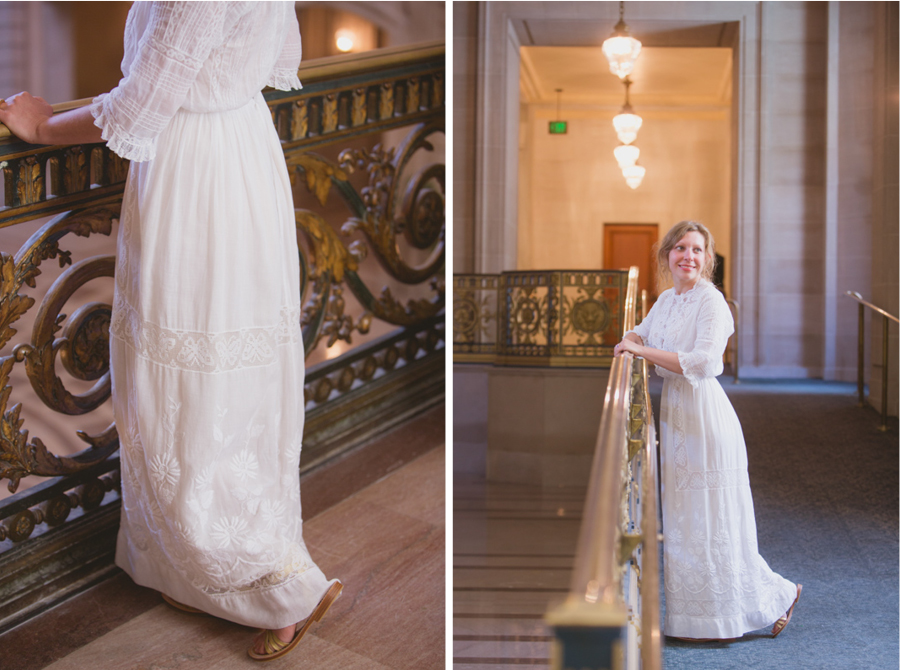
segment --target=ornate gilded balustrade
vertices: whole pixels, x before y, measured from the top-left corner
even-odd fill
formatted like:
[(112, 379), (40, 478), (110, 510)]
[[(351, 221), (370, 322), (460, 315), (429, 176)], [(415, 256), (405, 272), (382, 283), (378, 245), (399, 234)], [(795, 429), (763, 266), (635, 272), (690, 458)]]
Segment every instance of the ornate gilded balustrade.
[[(564, 602), (553, 606), (544, 614), (555, 635), (552, 668), (557, 669), (643, 668), (657, 670), (661, 667), (661, 645), (658, 558), (658, 517), (655, 431), (648, 389), (648, 367), (646, 362), (627, 353), (613, 359), (605, 396), (569, 592)], [(633, 328), (636, 316), (637, 268), (629, 272), (627, 296), (624, 300), (624, 330)]]
[[(301, 207), (295, 209), (303, 300), (301, 323), (310, 366), (305, 391), (306, 430), (301, 471), (443, 399), (444, 341), (444, 47), (436, 43), (318, 60), (300, 67), (301, 91), (265, 93)], [(129, 165), (102, 145), (41, 147), (24, 144), (0, 126), (0, 175), (3, 181), (0, 228), (50, 217), (21, 248), (0, 252), (0, 477), (15, 495), (0, 502), (0, 631), (110, 570), (118, 507), (118, 440), (114, 424), (93, 435), (79, 429), (79, 418), (110, 402), (108, 343), (112, 297), (79, 306), (66, 316), (74, 292), (93, 281), (114, 275), (115, 257), (106, 255), (75, 259), (68, 245), (71, 236), (109, 236), (115, 231)], [(59, 444), (41, 436), (41, 425), (25, 424), (21, 403), (11, 404), (13, 371), (23, 365), (31, 388), (50, 410), (72, 417), (71, 443)], [(42, 285), (41, 271), (52, 261), (65, 269), (51, 286)], [(21, 478), (33, 474), (47, 480), (16, 493)], [(70, 390), (62, 379), (73, 379), (88, 390)], [(31, 332), (16, 333), (33, 316)], [(73, 108), (90, 101), (78, 101), (58, 107)]]
[(504, 365), (567, 367), (609, 367), (612, 361), (613, 349), (624, 331), (625, 301), (628, 273), (624, 271), (519, 271), (490, 275), (456, 274), (453, 279), (454, 363), (488, 363)]

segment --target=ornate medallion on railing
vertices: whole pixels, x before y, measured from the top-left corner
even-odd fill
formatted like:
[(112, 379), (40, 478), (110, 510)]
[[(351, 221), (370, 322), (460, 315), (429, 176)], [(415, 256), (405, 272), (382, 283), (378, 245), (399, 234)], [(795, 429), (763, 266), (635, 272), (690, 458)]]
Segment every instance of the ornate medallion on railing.
[(589, 287), (580, 290), (578, 299), (566, 298), (563, 304), (564, 316), (563, 321), (565, 325), (564, 336), (571, 330), (584, 337), (580, 339), (579, 344), (596, 345), (602, 344), (602, 336), (610, 324), (611, 316), (609, 304), (602, 294), (597, 295), (599, 287)]
[(515, 293), (510, 299), (511, 303), (510, 314), (511, 337), (517, 345), (528, 344), (546, 344), (546, 331), (548, 324), (549, 311), (548, 306), (548, 294), (538, 295), (534, 287), (525, 287)]

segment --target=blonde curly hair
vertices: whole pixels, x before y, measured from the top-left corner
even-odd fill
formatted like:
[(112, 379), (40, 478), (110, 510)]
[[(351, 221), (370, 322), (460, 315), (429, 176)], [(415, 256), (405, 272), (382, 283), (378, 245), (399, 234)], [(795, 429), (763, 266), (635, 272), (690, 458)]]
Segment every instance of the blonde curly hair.
[(691, 232), (699, 232), (704, 239), (705, 243), (705, 261), (700, 275), (708, 281), (712, 281), (716, 263), (715, 246), (713, 237), (709, 230), (701, 223), (690, 220), (685, 220), (677, 223), (670, 229), (659, 243), (657, 251), (658, 275), (658, 281), (661, 289), (667, 285), (670, 277), (668, 262), (668, 255), (678, 242), (687, 234)]

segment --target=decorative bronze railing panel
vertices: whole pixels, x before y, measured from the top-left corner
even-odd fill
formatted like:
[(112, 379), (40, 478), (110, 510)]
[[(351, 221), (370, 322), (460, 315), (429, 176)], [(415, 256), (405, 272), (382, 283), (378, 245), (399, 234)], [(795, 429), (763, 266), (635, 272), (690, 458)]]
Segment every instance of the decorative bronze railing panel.
[(499, 333), (498, 328), (499, 293), (500, 275), (472, 275), (456, 274), (453, 278), (453, 352), (455, 362), (466, 363), (493, 363), (496, 359)]
[(610, 367), (614, 347), (622, 336), (628, 272), (623, 271), (525, 271), (505, 272), (498, 275), (454, 275), (454, 361), (460, 363), (490, 363), (498, 365), (569, 367)]
[[(377, 320), (398, 329), (308, 369), (304, 409), (319, 413), (331, 403), (365, 390), (368, 384), (443, 353), (445, 232), (443, 155), (433, 156), (434, 138), (444, 133), (444, 46), (431, 44), (320, 60), (300, 67), (301, 92), (265, 92), (294, 186), (309, 193), (295, 213), (301, 263), (302, 327), (307, 354), (366, 335)], [(75, 290), (93, 280), (114, 275), (114, 256), (96, 256), (75, 261), (65, 244), (65, 235), (110, 235), (118, 217), (129, 164), (101, 145), (42, 147), (24, 144), (0, 126), (0, 172), (3, 182), (0, 228), (55, 214), (16, 253), (0, 252), (0, 398), (0, 476), (14, 493), (24, 475), (47, 477), (47, 481), (0, 502), (0, 554), (14, 543), (113, 501), (118, 484), (118, 440), (114, 424), (94, 436), (78, 430), (85, 449), (63, 457), (61, 445), (46, 444), (24, 426), (21, 403), (9, 407), (13, 366), (23, 363), (33, 391), (47, 407), (62, 414), (83, 416), (109, 400), (109, 304), (91, 301), (68, 316), (61, 314)], [(41, 263), (54, 259), (64, 270), (35, 306)], [(394, 285), (373, 290), (360, 266), (375, 263)], [(28, 340), (15, 343), (17, 321), (31, 309), (36, 315)], [(350, 215), (336, 221), (325, 209), (330, 196), (345, 204)], [(68, 377), (93, 384), (86, 391), (74, 392), (64, 386), (57, 359)], [(381, 145), (385, 130), (406, 128), (406, 137), (391, 147)], [(332, 157), (309, 152), (312, 147), (330, 152)], [(59, 107), (72, 108), (90, 101), (77, 101)]]

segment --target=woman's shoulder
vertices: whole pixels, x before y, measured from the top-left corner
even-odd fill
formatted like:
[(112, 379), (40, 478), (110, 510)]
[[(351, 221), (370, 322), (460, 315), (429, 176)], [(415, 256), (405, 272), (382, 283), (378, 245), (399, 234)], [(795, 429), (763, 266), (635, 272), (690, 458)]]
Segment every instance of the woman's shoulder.
[(730, 309), (723, 293), (713, 284), (706, 280), (702, 280), (696, 288), (698, 296), (698, 303), (701, 309), (709, 310), (713, 310), (713, 313), (720, 314), (728, 313), (730, 316)]

